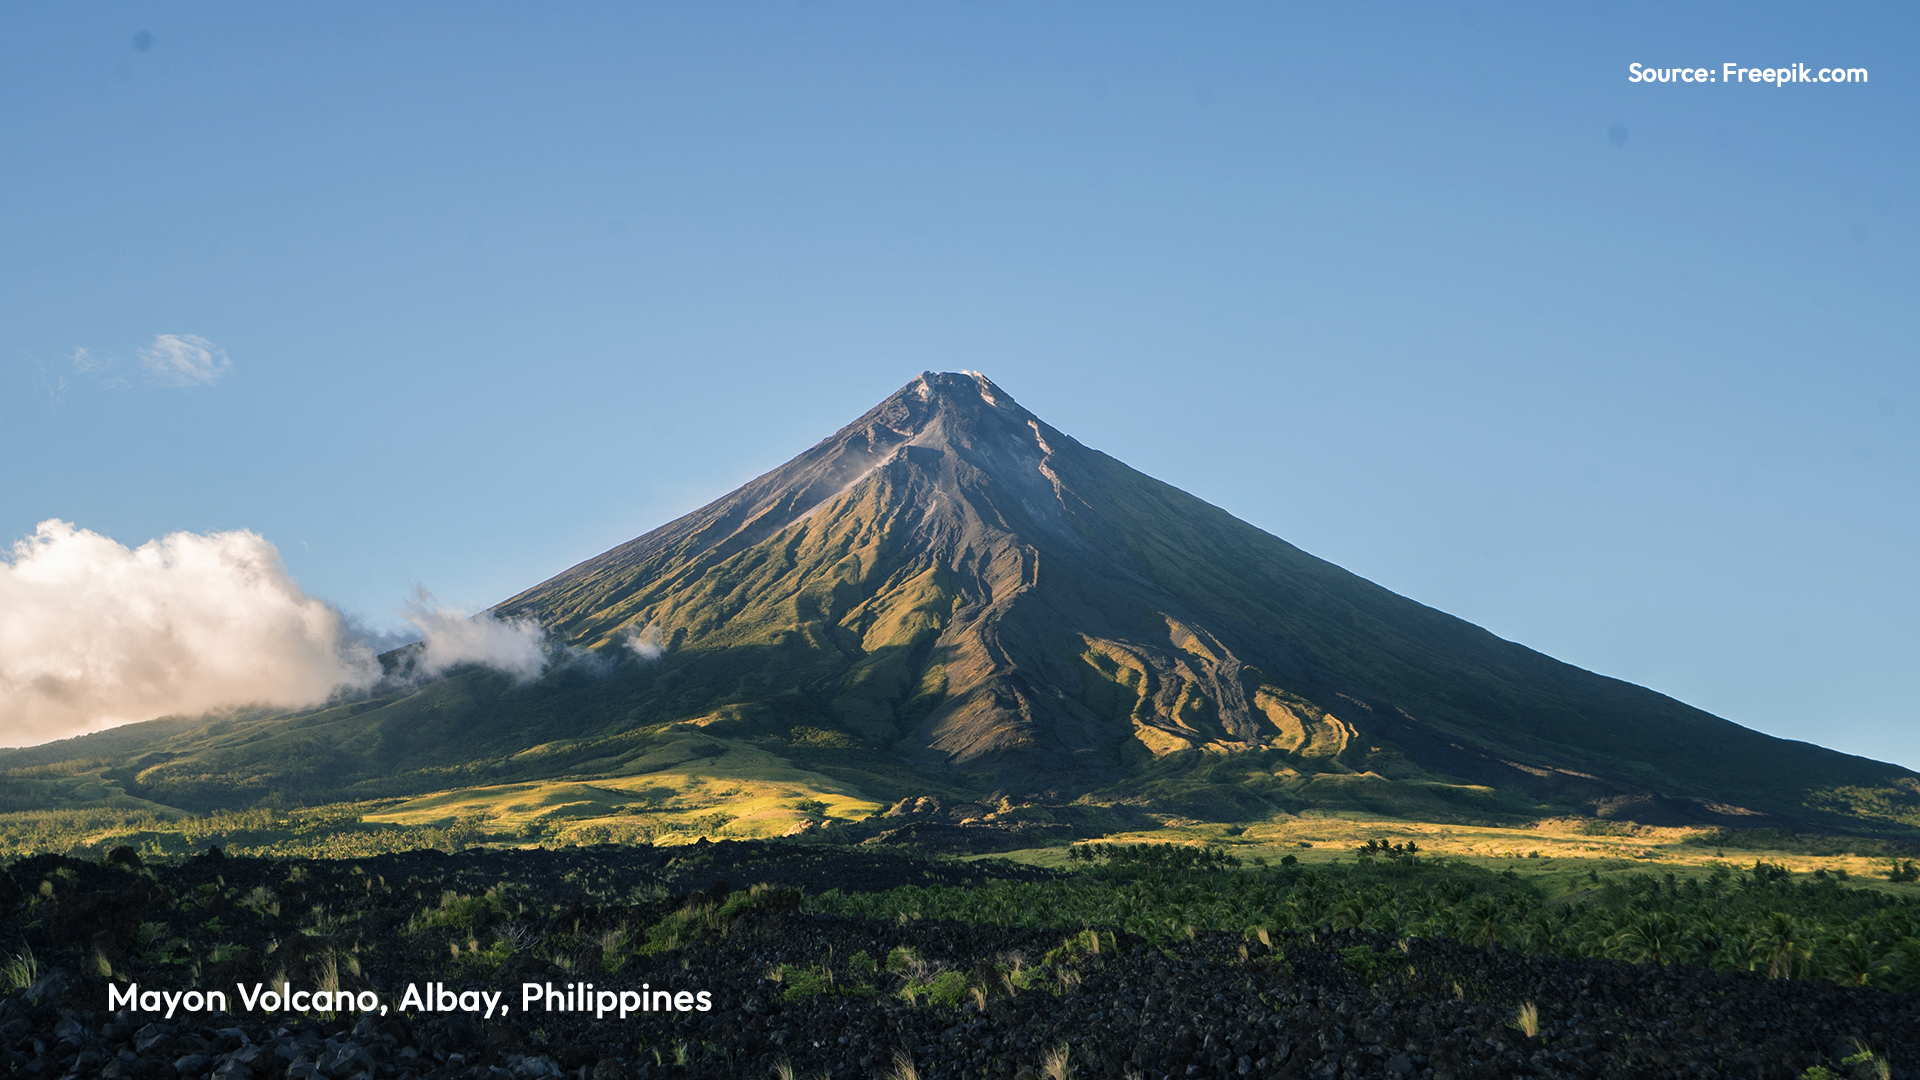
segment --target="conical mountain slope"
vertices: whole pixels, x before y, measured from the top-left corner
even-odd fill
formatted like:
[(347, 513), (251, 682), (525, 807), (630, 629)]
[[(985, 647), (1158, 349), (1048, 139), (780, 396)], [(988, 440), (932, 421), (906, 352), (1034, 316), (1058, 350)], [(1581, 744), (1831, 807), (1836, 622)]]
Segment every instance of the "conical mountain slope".
[(1902, 768), (1759, 734), (1649, 690), (1569, 666), (1374, 585), (1082, 444), (1037, 418), (980, 374), (927, 372), (822, 443), (732, 494), (497, 605), (498, 617), (538, 619), (567, 658), (530, 685), (478, 667), (422, 684), (398, 677), (374, 697), (292, 715), (246, 714), (199, 722), (168, 720), (0, 756), (0, 780), (72, 792), (72, 801), (133, 796), (176, 807), (246, 806), (263, 797), (311, 803), (487, 788), (507, 810), (548, 799), (529, 813), (630, 813), (646, 805), (721, 806), (732, 778), (792, 811), (806, 791), (866, 807), (917, 794), (1089, 800), (1237, 821), (1318, 806), (1425, 819), (1605, 812), (1645, 822), (1798, 823), (1907, 832), (1920, 825), (1920, 777)]
[(591, 560), (500, 605), (500, 613), (535, 617), (572, 644), (600, 648), (643, 633), (706, 675), (688, 681), (711, 689), (709, 723), (779, 724), (783, 699), (800, 690), (825, 722), (868, 744), (897, 746), (925, 766), (971, 774), (1001, 790), (1069, 794), (1122, 781), (1156, 758), (1183, 751), (1287, 750), (1282, 772), (1381, 779), (1447, 778), (1587, 801), (1655, 796), (1687, 800), (1655, 811), (1700, 819), (1751, 811), (1803, 815), (1835, 789), (1911, 783), (1906, 770), (1756, 733), (1643, 688), (1576, 669), (1380, 588), (1082, 444), (1035, 417), (982, 375), (928, 372), (807, 453), (707, 507)]

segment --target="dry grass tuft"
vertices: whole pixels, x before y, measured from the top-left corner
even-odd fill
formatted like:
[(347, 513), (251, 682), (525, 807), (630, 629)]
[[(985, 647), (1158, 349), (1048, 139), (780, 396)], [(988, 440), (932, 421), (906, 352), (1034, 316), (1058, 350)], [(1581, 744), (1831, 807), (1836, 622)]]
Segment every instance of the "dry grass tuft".
[(1067, 1043), (1061, 1042), (1048, 1051), (1042, 1060), (1042, 1073), (1050, 1080), (1067, 1080), (1070, 1071), (1069, 1064), (1070, 1049)]
[(1521, 1005), (1513, 1022), (1513, 1026), (1529, 1038), (1534, 1038), (1538, 1036), (1540, 1027), (1539, 1015), (1537, 1005), (1532, 1002), (1526, 1002)]

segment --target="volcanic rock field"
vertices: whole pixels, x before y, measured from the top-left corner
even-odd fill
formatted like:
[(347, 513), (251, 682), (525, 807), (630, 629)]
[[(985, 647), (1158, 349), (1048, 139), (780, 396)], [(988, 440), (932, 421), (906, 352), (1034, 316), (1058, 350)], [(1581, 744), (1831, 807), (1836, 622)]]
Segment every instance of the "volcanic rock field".
[[(804, 894), (1054, 877), (1054, 872), (1007, 862), (938, 860), (902, 851), (764, 842), (406, 854), (347, 861), (240, 859), (207, 854), (173, 865), (145, 865), (125, 848), (101, 863), (45, 854), (13, 863), (0, 878), (0, 949), (15, 987), (0, 998), (0, 1074), (19, 1077), (363, 1078), (966, 1077), (1760, 1077), (1910, 1075), (1920, 1049), (1920, 999), (1887, 991), (1747, 973), (1541, 957), (1429, 938), (1398, 939), (1355, 931), (1196, 933), (1163, 945), (1095, 926), (1028, 929), (917, 920), (867, 921), (808, 913)], [(344, 992), (330, 1015), (265, 1010), (263, 994), (279, 988)], [(506, 1015), (465, 1011), (491, 993)], [(214, 990), (226, 995), (226, 1012), (205, 1011)], [(429, 1007), (401, 1009), (410, 987)]]

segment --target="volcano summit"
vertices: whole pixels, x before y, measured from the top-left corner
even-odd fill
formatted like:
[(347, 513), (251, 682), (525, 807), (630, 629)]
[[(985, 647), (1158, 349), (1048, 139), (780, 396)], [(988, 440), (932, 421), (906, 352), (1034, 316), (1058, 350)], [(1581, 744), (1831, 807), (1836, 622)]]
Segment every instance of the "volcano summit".
[[(1319, 806), (1419, 818), (1595, 812), (1648, 822), (1905, 827), (1920, 794), (1920, 778), (1901, 768), (1757, 733), (1652, 691), (1567, 665), (1377, 586), (1076, 441), (1033, 415), (982, 374), (926, 372), (822, 443), (729, 495), (501, 603), (494, 617), (537, 620), (569, 661), (524, 687), (483, 668), (318, 712), (151, 725), (63, 743), (72, 758), (102, 757), (101, 781), (173, 806), (244, 805), (272, 790), (312, 799), (414, 794), (464, 785), (630, 778), (699, 758), (805, 771), (870, 800), (931, 793), (1174, 808), (1220, 820)], [(47, 747), (0, 756), (0, 768), (54, 760)]]

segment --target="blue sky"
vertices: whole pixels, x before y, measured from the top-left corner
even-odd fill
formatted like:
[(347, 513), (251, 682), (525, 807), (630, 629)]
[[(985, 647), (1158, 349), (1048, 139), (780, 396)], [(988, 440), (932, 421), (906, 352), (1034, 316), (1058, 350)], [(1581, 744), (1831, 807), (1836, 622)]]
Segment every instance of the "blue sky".
[[(252, 529), (277, 546), (302, 588), (386, 629), (416, 583), (466, 608), (485, 606), (707, 501), (807, 447), (924, 369), (979, 368), (1060, 429), (1364, 576), (1573, 663), (1650, 686), (1759, 729), (1920, 767), (1920, 380), (1916, 367), (1916, 11), (1909, 5), (849, 5), (10, 5), (0, 23), (0, 537), (11, 543), (56, 517), (133, 546), (167, 533)], [(1630, 84), (1630, 65), (1866, 67), (1867, 86)]]

